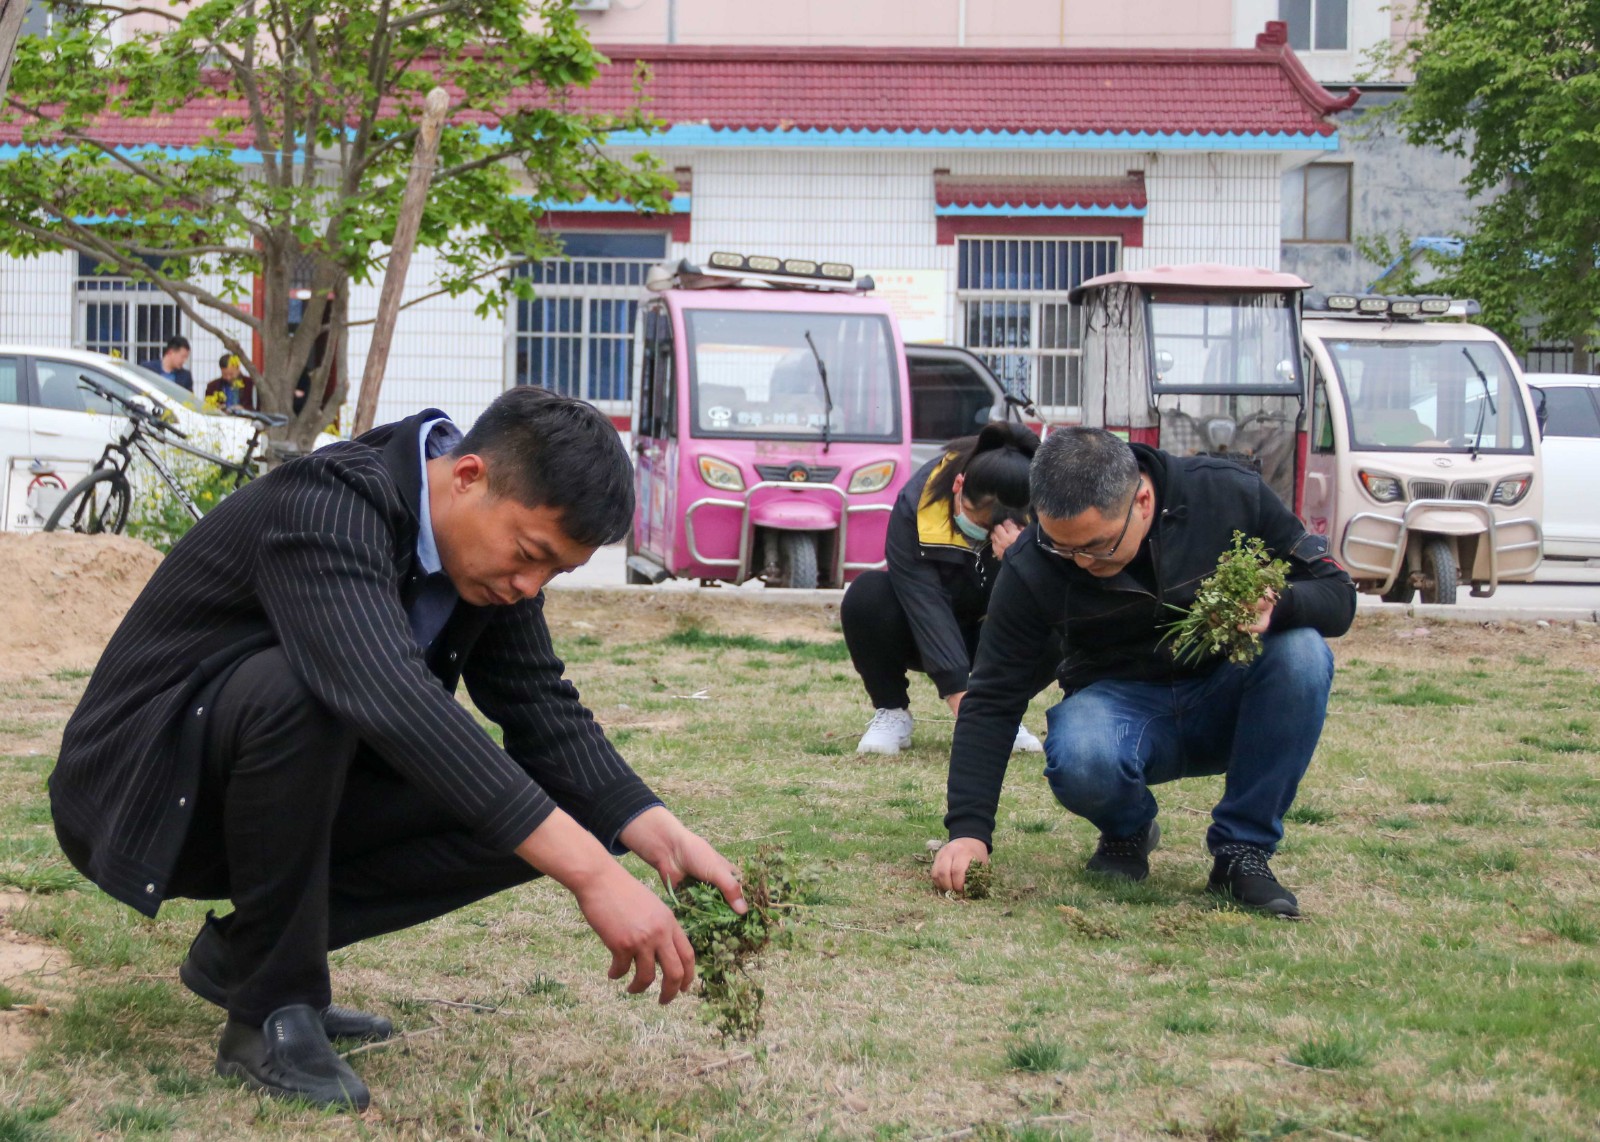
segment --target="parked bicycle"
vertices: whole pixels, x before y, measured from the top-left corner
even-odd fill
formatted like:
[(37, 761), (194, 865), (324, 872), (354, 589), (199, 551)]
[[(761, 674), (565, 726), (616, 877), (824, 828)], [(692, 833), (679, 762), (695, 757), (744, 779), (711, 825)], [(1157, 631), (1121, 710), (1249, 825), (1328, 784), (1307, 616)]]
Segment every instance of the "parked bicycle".
[(232, 474), (235, 489), (256, 475), (257, 457), (265, 431), (288, 423), (285, 416), (234, 409), (226, 411), (256, 423), (242, 460), (233, 461), (188, 443), (188, 435), (175, 426), (158, 410), (140, 405), (86, 376), (79, 376), (79, 386), (122, 408), (129, 418), (128, 425), (119, 439), (108, 444), (94, 468), (62, 497), (45, 521), (44, 531), (67, 530), (88, 534), (120, 534), (126, 528), (133, 491), (127, 473), (135, 450), (146, 460), (196, 522), (204, 515), (153, 445), (174, 448), (217, 466), (222, 472)]

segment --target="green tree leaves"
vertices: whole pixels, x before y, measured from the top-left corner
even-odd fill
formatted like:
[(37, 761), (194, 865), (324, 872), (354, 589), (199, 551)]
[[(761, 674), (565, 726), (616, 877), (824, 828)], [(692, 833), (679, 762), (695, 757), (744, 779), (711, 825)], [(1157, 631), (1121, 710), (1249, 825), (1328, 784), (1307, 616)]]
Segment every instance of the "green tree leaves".
[[(593, 82), (603, 61), (565, 0), (208, 0), (183, 9), (143, 8), (146, 31), (111, 4), (76, 3), (60, 9), (51, 36), (19, 44), (4, 120), (31, 145), (0, 165), (0, 251), (24, 256), (65, 247), (169, 293), (193, 324), (216, 333), (230, 351), (251, 362), (250, 334), (260, 338), (264, 360), (255, 375), (265, 411), (290, 413), (293, 391), (322, 333), (331, 347), (311, 376), (312, 400), (291, 427), (291, 440), (307, 444), (343, 403), (345, 366), (329, 388), (329, 369), (344, 353), (350, 287), (382, 274), (427, 89), (443, 85), (452, 101), (418, 241), (437, 252), (434, 291), (478, 297), (480, 313), (494, 312), (512, 290), (507, 268), (554, 251), (539, 227), (543, 202), (601, 198), (666, 212), (674, 184), (648, 157), (614, 158), (601, 145), (612, 130), (649, 130), (656, 124), (638, 107), (619, 114), (588, 114), (576, 89)], [(161, 130), (179, 122), (190, 124), (181, 148), (145, 145)], [(310, 290), (298, 333), (288, 335), (290, 291)]]
[(1399, 111), (1399, 122), (1409, 141), (1418, 146), (1439, 146), (1472, 159), (1467, 191), (1482, 199), (1461, 259), (1430, 258), (1447, 279), (1435, 285), (1481, 300), (1486, 321), (1519, 347), (1526, 347), (1525, 324), (1539, 323), (1542, 339), (1571, 341), (1581, 349), (1592, 342), (1600, 320), (1600, 277), (1594, 270), (1600, 251), (1600, 0), (1420, 0), (1415, 13), (1423, 32), (1390, 55), (1388, 66), (1414, 72), (1415, 82)]

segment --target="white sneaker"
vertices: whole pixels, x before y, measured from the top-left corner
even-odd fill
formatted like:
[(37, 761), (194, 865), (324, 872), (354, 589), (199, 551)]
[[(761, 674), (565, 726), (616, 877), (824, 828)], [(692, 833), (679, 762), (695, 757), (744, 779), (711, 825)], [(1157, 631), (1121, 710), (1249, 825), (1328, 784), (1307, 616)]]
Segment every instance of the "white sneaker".
[(1040, 740), (1027, 729), (1025, 725), (1019, 724), (1013, 746), (1012, 753), (1036, 753), (1043, 752), (1043, 746)]
[(856, 753), (896, 754), (910, 745), (912, 740), (913, 718), (908, 709), (889, 709), (879, 708), (858, 744)]

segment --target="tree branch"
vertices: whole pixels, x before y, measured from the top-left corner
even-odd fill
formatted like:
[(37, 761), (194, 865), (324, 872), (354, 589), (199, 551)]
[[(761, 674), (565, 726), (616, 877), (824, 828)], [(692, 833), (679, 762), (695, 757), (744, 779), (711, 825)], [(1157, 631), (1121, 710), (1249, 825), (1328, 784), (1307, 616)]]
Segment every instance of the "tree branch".
[[(487, 277), (513, 270), (530, 260), (520, 257), (517, 261), (495, 266), (472, 275), (464, 280), (467, 282), (477, 281)], [(396, 311), (402, 311), (436, 298), (450, 294), (452, 290), (440, 288), (402, 303)], [(350, 328), (374, 324), (376, 317), (348, 322)]]
[[(130, 276), (148, 280), (188, 312), (182, 294), (190, 295), (197, 301), (260, 332), (260, 322), (249, 312), (208, 291), (189, 282), (169, 278), (141, 262), (134, 261), (115, 245), (99, 239), (85, 226), (62, 219), (66, 232), (45, 229), (24, 221), (12, 220), (11, 226), (43, 243), (60, 245), (118, 267)], [(196, 321), (209, 329), (213, 328), (196, 317)]]
[(454, 2), (422, 10), (396, 20), (390, 25), (394, 31), (399, 31), (437, 17), (462, 12), (468, 10), (469, 5), (461, 2)]

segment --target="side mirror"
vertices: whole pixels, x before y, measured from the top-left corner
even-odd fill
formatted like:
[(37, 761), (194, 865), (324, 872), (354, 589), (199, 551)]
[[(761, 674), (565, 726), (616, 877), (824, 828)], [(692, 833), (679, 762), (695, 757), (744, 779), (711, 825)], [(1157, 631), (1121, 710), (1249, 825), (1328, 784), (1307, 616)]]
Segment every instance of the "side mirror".
[(1164, 376), (1172, 370), (1175, 364), (1175, 359), (1169, 351), (1159, 350), (1154, 355), (1154, 361), (1156, 373), (1158, 379)]
[(1293, 361), (1285, 359), (1278, 362), (1275, 369), (1277, 377), (1286, 384), (1294, 383), (1296, 379)]
[(1534, 401), (1537, 429), (1542, 440), (1546, 431), (1548, 417), (1547, 398), (1545, 392), (1539, 389), (1529, 387)]

